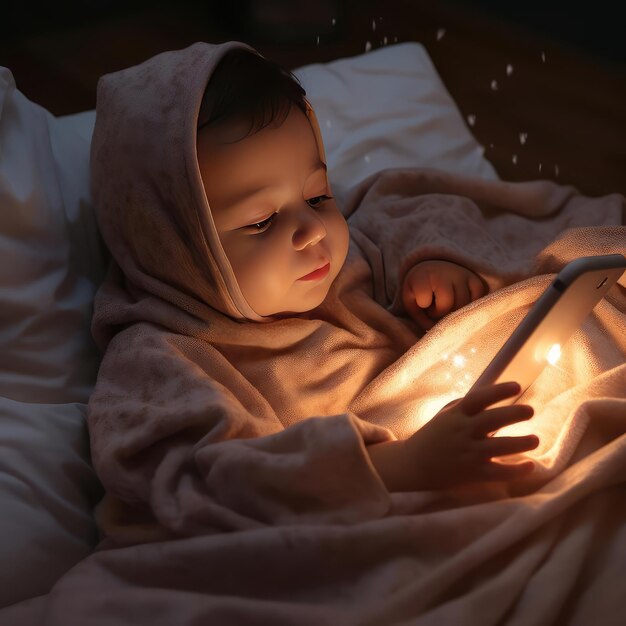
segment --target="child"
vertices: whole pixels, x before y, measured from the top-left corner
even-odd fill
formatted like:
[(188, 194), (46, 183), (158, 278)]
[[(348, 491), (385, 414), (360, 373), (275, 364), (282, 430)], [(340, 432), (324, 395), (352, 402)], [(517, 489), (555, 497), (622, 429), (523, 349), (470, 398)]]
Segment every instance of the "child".
[[(428, 424), (404, 438), (400, 415), (391, 415), (383, 375), (437, 320), (485, 294), (485, 284), (475, 272), (450, 259), (422, 259), (407, 269), (399, 253), (411, 248), (412, 232), (392, 220), (377, 244), (358, 230), (358, 213), (346, 220), (331, 193), (320, 129), (303, 90), (292, 76), (238, 41), (214, 46), (198, 43), (184, 50), (161, 54), (138, 66), (102, 78), (98, 88), (97, 117), (92, 146), (92, 192), (101, 229), (114, 260), (96, 299), (93, 334), (105, 353), (88, 413), (94, 465), (108, 493), (168, 532), (182, 535), (300, 521), (357, 521), (387, 514), (390, 492), (454, 487), (468, 482), (518, 479), (533, 469), (532, 461), (503, 464), (497, 458), (537, 447), (537, 436), (490, 437), (501, 427), (531, 418), (530, 406), (488, 407), (519, 392), (515, 382), (483, 388), (445, 406)], [(395, 276), (381, 288), (381, 276)]]
[[(321, 305), (346, 259), (350, 230), (333, 198), (327, 175), (321, 135), (314, 132), (308, 118), (305, 92), (293, 76), (248, 50), (236, 49), (227, 54), (217, 67), (206, 90), (200, 114), (197, 151), (201, 174), (216, 230), (245, 300), (258, 315), (279, 318), (309, 311)], [(534, 436), (506, 440), (486, 438), (491, 431), (532, 416), (532, 409), (525, 405), (485, 410), (501, 396), (517, 393), (515, 384), (481, 391), (435, 417), (429, 426), (421, 429), (404, 443), (396, 441), (367, 448), (375, 467), (390, 490), (427, 489), (481, 479), (513, 479), (532, 469), (532, 461), (510, 466), (489, 462), (489, 458), (532, 449), (539, 443)], [(406, 275), (401, 297), (407, 313), (426, 330), (432, 327), (434, 321), (484, 295), (484, 283), (468, 268), (446, 261), (422, 261)]]

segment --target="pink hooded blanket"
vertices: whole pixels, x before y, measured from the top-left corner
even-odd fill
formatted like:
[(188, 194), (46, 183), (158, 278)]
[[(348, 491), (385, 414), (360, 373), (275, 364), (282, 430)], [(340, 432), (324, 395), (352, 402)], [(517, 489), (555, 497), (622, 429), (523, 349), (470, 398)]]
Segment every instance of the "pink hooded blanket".
[[(93, 195), (102, 232), (114, 261), (96, 300), (93, 333), (105, 353), (88, 413), (94, 467), (108, 494), (97, 511), (104, 538), (97, 551), (63, 577), (39, 607), (45, 625), (292, 624), (296, 625), (405, 624), (619, 624), (626, 609), (626, 275), (608, 294), (564, 347), (559, 368), (547, 368), (526, 395), (536, 414), (523, 428), (540, 436), (535, 472), (514, 484), (492, 483), (459, 490), (389, 493), (370, 462), (366, 445), (410, 435), (451, 399), (462, 396), (561, 267), (578, 256), (626, 252), (623, 198), (616, 194), (593, 200), (549, 181), (512, 183), (477, 180), (426, 169), (388, 169), (368, 177), (341, 200), (351, 237), (348, 256), (324, 303), (314, 310), (285, 319), (260, 318), (244, 301), (217, 235), (196, 159), (196, 123), (203, 91), (223, 53), (244, 43), (197, 44), (102, 78), (98, 87), (97, 118), (92, 147)], [(445, 317), (425, 336), (402, 311), (399, 290), (407, 270), (423, 259), (454, 260), (483, 276), (490, 294)], [(324, 155), (313, 110), (308, 115)]]

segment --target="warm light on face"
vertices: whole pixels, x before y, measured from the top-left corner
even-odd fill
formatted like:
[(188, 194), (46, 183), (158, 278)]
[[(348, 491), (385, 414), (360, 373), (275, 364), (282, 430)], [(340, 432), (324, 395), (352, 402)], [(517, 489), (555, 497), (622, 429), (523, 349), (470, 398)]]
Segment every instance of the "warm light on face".
[(556, 343), (551, 346), (546, 356), (546, 360), (553, 366), (557, 363), (560, 358), (561, 354), (561, 345)]

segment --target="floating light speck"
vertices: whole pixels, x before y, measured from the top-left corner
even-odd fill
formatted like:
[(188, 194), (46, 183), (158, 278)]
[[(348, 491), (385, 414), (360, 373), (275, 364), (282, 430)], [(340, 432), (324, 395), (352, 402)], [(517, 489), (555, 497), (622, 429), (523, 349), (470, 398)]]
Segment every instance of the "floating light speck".
[(336, 18), (332, 18), (332, 25), (334, 26), (336, 23)]
[(510, 64), (508, 64), (506, 68), (506, 72), (507, 76), (508, 76), (512, 75), (513, 71), (513, 66)]
[(374, 18), (372, 21), (372, 30), (375, 31), (376, 29), (376, 22)]
[(444, 37), (446, 33), (446, 29), (445, 28), (441, 28), (439, 29), (438, 29), (436, 37), (437, 41), (439, 41)]
[(490, 143), (490, 148), (493, 149), (494, 148), (494, 144), (492, 143)]
[(545, 51), (542, 51), (541, 54), (542, 62), (544, 63), (546, 62), (546, 58)]
[(364, 158), (365, 162), (368, 163), (370, 162), (370, 158), (369, 155), (365, 155)]
[(519, 137), (520, 142), (522, 145), (526, 143), (527, 138), (528, 134), (526, 133), (521, 133), (520, 132)]
[(513, 164), (517, 164), (517, 156), (515, 153), (512, 157), (512, 162)]
[(398, 41), (398, 37), (396, 35), (394, 38), (394, 42), (397, 42)]
[(475, 347), (471, 347), (470, 350), (471, 353), (474, 354), (476, 353), (476, 349)]
[(560, 172), (558, 164), (556, 164), (555, 167), (555, 175), (558, 176), (559, 176), (559, 172)]
[(320, 37), (318, 34), (317, 36), (317, 44), (318, 46), (320, 41)]
[(468, 124), (471, 126), (474, 126), (476, 121), (476, 116), (472, 114), (469, 114), (467, 117)]
[(497, 79), (496, 81), (495, 79), (491, 81), (491, 89), (495, 91), (498, 90), (498, 86)]
[(541, 174), (542, 168), (542, 163), (539, 163), (538, 170)]
[(369, 52), (371, 50), (372, 46), (371, 42), (367, 41), (365, 45), (365, 52)]
[(388, 41), (387, 37), (385, 36), (383, 39), (383, 45), (387, 45)]
[(329, 129), (331, 126), (331, 120), (326, 120), (326, 125)]

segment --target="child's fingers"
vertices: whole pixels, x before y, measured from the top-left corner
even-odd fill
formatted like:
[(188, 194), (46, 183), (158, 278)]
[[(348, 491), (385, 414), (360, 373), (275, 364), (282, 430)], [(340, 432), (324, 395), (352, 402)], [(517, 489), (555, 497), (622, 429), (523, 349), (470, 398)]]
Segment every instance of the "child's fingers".
[(525, 435), (527, 436), (509, 437), (500, 437), (498, 436), (484, 439), (478, 443), (480, 454), (490, 458), (518, 453), (534, 449), (539, 445), (539, 438), (535, 435)]
[(453, 309), (454, 305), (454, 290), (451, 282), (445, 281), (439, 281), (435, 288), (435, 299), (433, 304), (431, 307), (432, 311), (429, 310), (430, 313), (438, 318), (442, 317)]
[(471, 296), (468, 283), (464, 280), (456, 282), (453, 286), (454, 292), (454, 309), (456, 310), (461, 308), (465, 306), (471, 302)]
[(403, 290), (403, 301), (404, 307), (409, 316), (418, 323), (421, 328), (428, 330), (434, 325), (433, 321), (429, 319), (425, 312), (418, 306), (414, 293), (408, 287)]
[(471, 294), (471, 301), (476, 300), (484, 295), (486, 290), (484, 284), (478, 276), (473, 274), (469, 276), (468, 284), (469, 290)]
[(523, 462), (514, 464), (504, 464), (490, 461), (483, 466), (481, 470), (481, 475), (482, 479), (490, 481), (506, 481), (518, 479), (532, 472), (535, 466), (534, 461), (528, 460)]
[(467, 415), (473, 415), (482, 411), (492, 404), (519, 394), (521, 390), (520, 385), (516, 382), (511, 381), (497, 384), (479, 387), (469, 392), (462, 400), (460, 407)]
[(431, 282), (429, 273), (425, 271), (421, 272), (417, 271), (412, 274), (410, 284), (414, 299), (419, 307), (426, 310), (433, 302), (434, 294), (434, 290)]
[(475, 425), (473, 431), (476, 437), (483, 438), (488, 434), (506, 426), (526, 420), (530, 419), (533, 415), (534, 411), (530, 405), (515, 405), (495, 408), (487, 410), (473, 418)]

